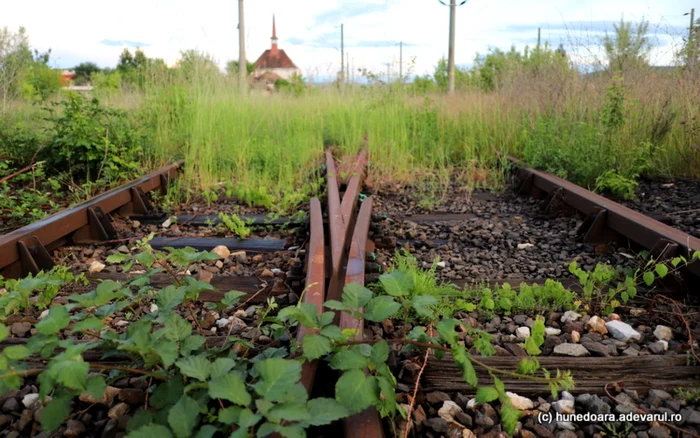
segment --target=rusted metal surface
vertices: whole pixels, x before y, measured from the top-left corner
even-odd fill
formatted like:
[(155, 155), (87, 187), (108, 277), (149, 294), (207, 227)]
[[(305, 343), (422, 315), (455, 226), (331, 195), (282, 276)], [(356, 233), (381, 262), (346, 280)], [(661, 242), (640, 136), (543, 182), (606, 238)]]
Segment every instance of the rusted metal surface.
[(347, 187), (342, 199), (341, 206), (341, 213), (346, 223), (357, 203), (364, 179), (365, 169), (367, 161), (367, 151), (363, 148), (358, 154), (353, 164), (352, 175), (349, 180)]
[[(303, 302), (315, 305), (319, 315), (323, 312), (323, 304), (325, 297), (325, 247), (323, 221), (320, 201), (316, 198), (312, 198), (310, 202), (310, 236), (307, 254), (305, 291), (303, 297)], [(302, 367), (302, 375), (301, 382), (309, 393), (311, 392), (318, 363), (318, 360), (310, 362), (305, 362)], [(309, 332), (306, 328), (299, 326), (297, 333), (297, 341), (301, 344), (304, 336)]]
[[(365, 266), (365, 249), (371, 220), (372, 202), (372, 197), (369, 197), (362, 202), (354, 228), (345, 278), (345, 284), (356, 283), (364, 286)], [(344, 430), (346, 438), (364, 438), (383, 437), (384, 435), (380, 418), (376, 408), (371, 407), (344, 420)], [(351, 329), (356, 330), (355, 339), (364, 339), (364, 321), (342, 312), (340, 318), (340, 330)]]
[(0, 274), (6, 277), (18, 277), (27, 273), (28, 269), (21, 264), (20, 242), (25, 242), (30, 239), (41, 246), (47, 251), (67, 242), (75, 232), (78, 239), (85, 239), (85, 235), (90, 235), (90, 229), (99, 230), (101, 226), (107, 235), (111, 234), (111, 230), (104, 230), (105, 226), (99, 220), (100, 215), (106, 215), (122, 207), (132, 205), (134, 200), (134, 193), (143, 193), (163, 187), (169, 180), (177, 175), (178, 169), (185, 163), (181, 161), (162, 168), (132, 182), (109, 191), (90, 200), (4, 235), (0, 236)]
[[(578, 233), (586, 242), (604, 238), (603, 229), (609, 229), (659, 256), (667, 257), (683, 256), (690, 260), (694, 251), (700, 250), (700, 239), (683, 232), (592, 192), (551, 174), (526, 167), (517, 159), (509, 157), (510, 161), (518, 167), (518, 177), (522, 183), (518, 193), (528, 193), (538, 190), (547, 194), (557, 193), (562, 202), (587, 216), (586, 220)], [(700, 262), (694, 261), (685, 270), (700, 278)]]
[(342, 216), (340, 196), (338, 186), (338, 177), (335, 162), (331, 152), (326, 150), (326, 166), (327, 172), (326, 176), (327, 188), (329, 229), (331, 246), (330, 250), (333, 270), (334, 274), (338, 271), (340, 264), (345, 232), (345, 223)]

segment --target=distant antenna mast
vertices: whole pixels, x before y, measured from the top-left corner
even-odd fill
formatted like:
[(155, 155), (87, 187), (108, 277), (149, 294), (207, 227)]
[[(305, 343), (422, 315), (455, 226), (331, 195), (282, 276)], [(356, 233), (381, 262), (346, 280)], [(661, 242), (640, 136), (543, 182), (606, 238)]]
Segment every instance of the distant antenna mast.
[[(448, 65), (448, 81), (449, 85), (448, 92), (450, 94), (454, 94), (455, 86), (455, 61), (454, 57), (455, 45), (455, 39), (456, 7), (464, 5), (468, 0), (464, 0), (458, 5), (456, 0), (450, 0), (450, 17), (449, 40)], [(439, 0), (441, 4), (447, 6), (448, 4), (441, 0)]]

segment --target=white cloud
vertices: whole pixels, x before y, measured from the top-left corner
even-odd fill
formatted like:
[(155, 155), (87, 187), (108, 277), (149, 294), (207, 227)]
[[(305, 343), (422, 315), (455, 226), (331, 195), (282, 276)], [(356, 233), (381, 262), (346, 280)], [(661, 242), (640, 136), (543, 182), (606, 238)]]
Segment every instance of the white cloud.
[[(248, 59), (253, 61), (269, 46), (271, 33), (271, 16), (276, 13), (279, 43), (307, 76), (324, 77), (334, 76), (340, 65), (340, 24), (344, 22), (346, 47), (352, 67), (386, 73), (388, 64), (394, 75), (398, 70), (399, 50), (397, 42), (404, 41), (404, 72), (411, 60), (415, 60), (412, 71), (419, 74), (431, 72), (438, 59), (447, 53), (449, 9), (435, 0), (246, 0), (246, 43)], [(69, 67), (83, 61), (93, 61), (102, 66), (115, 66), (122, 48), (143, 42), (147, 56), (164, 58), (168, 63), (174, 63), (180, 51), (194, 48), (212, 53), (223, 66), (227, 60), (238, 59), (238, 0), (122, 0), (118, 3), (99, 0), (74, 0), (68, 4), (51, 0), (0, 0), (0, 26), (26, 27), (34, 47), (41, 50), (51, 48), (56, 66)], [(672, 61), (672, 44), (677, 43), (689, 20), (683, 15), (693, 6), (691, 0), (614, 0), (537, 0), (528, 2), (517, 0), (470, 0), (457, 11), (456, 58), (458, 64), (470, 64), (477, 52), (483, 53), (490, 47), (508, 48), (512, 45), (521, 48), (536, 41), (537, 27), (542, 27), (542, 38), (554, 45), (582, 44), (588, 48), (583, 51), (571, 51), (580, 59), (586, 59), (584, 52), (594, 51), (601, 26), (619, 20), (623, 15), (626, 20), (649, 19), (659, 45), (651, 56), (655, 63), (666, 64)], [(125, 42), (123, 46), (103, 44), (104, 40)]]

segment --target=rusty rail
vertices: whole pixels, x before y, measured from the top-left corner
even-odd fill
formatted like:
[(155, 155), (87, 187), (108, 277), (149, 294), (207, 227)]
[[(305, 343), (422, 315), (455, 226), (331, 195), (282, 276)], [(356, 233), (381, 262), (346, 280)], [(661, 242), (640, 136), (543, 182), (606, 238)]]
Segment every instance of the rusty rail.
[(176, 176), (179, 168), (183, 165), (184, 161), (179, 161), (82, 203), (4, 235), (0, 236), (0, 275), (7, 277), (18, 277), (41, 270), (51, 269), (54, 265), (48, 251), (69, 242), (80, 243), (97, 242), (116, 238), (116, 232), (107, 215), (116, 210), (125, 215), (148, 215), (154, 210), (144, 193), (157, 189), (165, 193), (170, 179)]
[[(584, 214), (586, 218), (577, 232), (579, 239), (588, 243), (604, 243), (616, 234), (647, 249), (658, 259), (666, 259), (682, 255), (690, 261), (694, 251), (700, 250), (700, 239), (683, 232), (558, 177), (544, 172), (527, 167), (525, 163), (513, 157), (508, 157), (509, 161), (517, 167), (520, 184), (517, 190), (519, 194), (529, 194), (535, 196), (546, 194), (547, 198), (546, 203), (547, 207), (557, 202), (561, 202)], [(700, 261), (693, 261), (684, 270), (696, 277), (700, 277)]]
[[(303, 302), (313, 304), (317, 309), (319, 316), (323, 311), (323, 304), (325, 296), (325, 246), (323, 221), (320, 201), (316, 198), (312, 198), (310, 202), (310, 238), (306, 258), (306, 275), (305, 290), (303, 294)], [(317, 360), (310, 362), (305, 362), (302, 367), (302, 375), (301, 382), (309, 393), (312, 389), (315, 375), (318, 364)], [(306, 328), (299, 326), (296, 338), (300, 345), (304, 336), (310, 331)]]

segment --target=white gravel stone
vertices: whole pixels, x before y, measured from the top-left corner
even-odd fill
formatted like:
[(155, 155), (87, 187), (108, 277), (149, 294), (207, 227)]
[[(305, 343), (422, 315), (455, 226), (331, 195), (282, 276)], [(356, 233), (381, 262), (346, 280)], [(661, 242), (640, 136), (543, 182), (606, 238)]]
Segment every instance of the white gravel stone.
[(634, 340), (638, 341), (641, 340), (641, 334), (635, 330), (630, 325), (618, 320), (607, 321), (606, 325), (607, 329), (614, 338), (624, 342), (629, 342), (630, 340)]
[(224, 318), (216, 321), (216, 325), (221, 328), (227, 327), (231, 322), (228, 318)]
[(517, 249), (519, 249), (520, 250), (529, 248), (534, 247), (534, 245), (530, 243), (522, 243), (517, 245)]
[(564, 323), (571, 321), (575, 321), (582, 317), (581, 316), (581, 315), (576, 312), (572, 311), (566, 311), (562, 317), (561, 318), (561, 322)]
[(27, 408), (31, 408), (33, 406), (38, 402), (39, 398), (39, 394), (37, 393), (31, 393), (26, 395), (25, 395), (22, 400), (22, 404)]
[(597, 316), (593, 316), (584, 326), (591, 332), (601, 334), (608, 334), (608, 329), (606, 328), (605, 321), (601, 318)]
[(223, 245), (219, 245), (211, 250), (211, 252), (218, 255), (223, 259), (227, 258), (230, 254), (230, 250), (225, 246)]
[(560, 401), (552, 402), (552, 406), (556, 412), (563, 414), (570, 414), (574, 413), (574, 401), (568, 400), (558, 400)]
[(506, 394), (509, 398), (513, 407), (519, 410), (529, 410), (534, 409), (534, 403), (529, 399), (525, 397), (519, 396), (518, 394), (511, 392), (506, 392)]
[(47, 310), (42, 311), (38, 319), (40, 320), (44, 318), (49, 315), (50, 310), (49, 309), (45, 309)]
[(152, 303), (149, 309), (150, 313), (154, 313), (158, 311), (159, 308), (158, 307), (156, 304)]
[(454, 402), (450, 400), (444, 400), (442, 407), (438, 411), (438, 415), (446, 421), (451, 422), (455, 422), (454, 416), (459, 413), (463, 411), (461, 407)]
[(557, 336), (561, 334), (561, 330), (553, 327), (546, 327), (545, 330), (545, 334), (548, 336)]
[(654, 335), (658, 340), (663, 341), (669, 341), (673, 339), (673, 332), (671, 328), (666, 326), (661, 325), (657, 325), (656, 329), (654, 331)]
[(580, 344), (564, 343), (556, 346), (552, 352), (556, 355), (560, 355), (576, 357), (589, 356), (590, 352), (583, 346)]
[(90, 273), (98, 273), (102, 271), (106, 266), (106, 265), (100, 262), (96, 261), (90, 265), (88, 269)]
[(530, 331), (529, 327), (518, 327), (516, 330), (516, 334), (517, 338), (522, 339), (526, 339), (530, 337)]
[(172, 217), (171, 217), (162, 223), (162, 228), (166, 229), (170, 227), (171, 226), (173, 222)]

